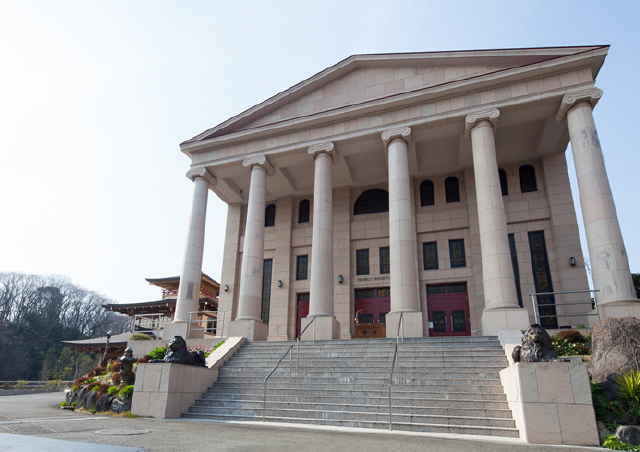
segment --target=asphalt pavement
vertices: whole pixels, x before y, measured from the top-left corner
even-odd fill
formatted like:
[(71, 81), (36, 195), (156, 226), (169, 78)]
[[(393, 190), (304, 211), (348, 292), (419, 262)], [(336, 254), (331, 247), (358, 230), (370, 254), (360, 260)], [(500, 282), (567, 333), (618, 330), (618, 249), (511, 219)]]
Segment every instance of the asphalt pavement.
[(603, 450), (593, 447), (534, 445), (515, 441), (483, 437), (453, 438), (446, 435), (361, 429), (254, 422), (211, 422), (188, 420), (167, 420), (96, 415), (60, 409), (58, 405), (64, 400), (64, 393), (44, 393), (0, 397), (0, 452), (70, 452), (207, 451), (294, 451), (298, 452), (317, 451), (341, 451), (360, 452), (383, 451), (458, 452), (462, 451), (501, 452), (546, 452)]

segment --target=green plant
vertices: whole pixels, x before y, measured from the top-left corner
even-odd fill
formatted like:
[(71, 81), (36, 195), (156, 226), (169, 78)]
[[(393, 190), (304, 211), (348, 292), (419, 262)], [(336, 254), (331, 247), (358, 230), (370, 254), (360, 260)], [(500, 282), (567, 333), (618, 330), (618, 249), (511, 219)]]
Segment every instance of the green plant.
[(110, 386), (107, 392), (109, 395), (113, 395), (117, 393), (118, 391), (118, 386)]
[(18, 380), (16, 385), (13, 387), (16, 389), (24, 389), (28, 386), (29, 382), (25, 380)]
[(584, 336), (580, 332), (576, 330), (563, 330), (557, 333), (556, 338), (563, 339), (571, 343), (583, 343), (585, 340)]
[(73, 401), (71, 404), (72, 407), (75, 407), (77, 405), (77, 401)]
[(127, 386), (126, 386), (120, 390), (119, 395), (121, 397), (127, 398), (131, 397), (134, 389), (134, 385), (129, 385)]
[(146, 334), (142, 333), (133, 333), (129, 338), (129, 340), (152, 340), (152, 337)]
[(156, 359), (160, 360), (164, 359), (165, 356), (167, 352), (167, 347), (157, 347), (146, 355), (150, 359)]
[(570, 342), (566, 339), (556, 337), (552, 339), (555, 352), (559, 356), (590, 355), (590, 350), (589, 346), (583, 343), (578, 343)]
[(630, 451), (636, 451), (640, 450), (637, 446), (631, 445), (620, 441), (615, 435), (611, 434), (606, 436), (605, 440), (602, 446), (609, 449), (613, 450)]
[(631, 370), (628, 374), (624, 371), (615, 377), (616, 392), (619, 397), (633, 403), (634, 405), (640, 403), (640, 371)]
[(72, 391), (74, 391), (78, 389), (78, 385), (73, 385), (71, 388)]
[(59, 406), (60, 408), (65, 407), (67, 402), (65, 401), (64, 401), (60, 403)]

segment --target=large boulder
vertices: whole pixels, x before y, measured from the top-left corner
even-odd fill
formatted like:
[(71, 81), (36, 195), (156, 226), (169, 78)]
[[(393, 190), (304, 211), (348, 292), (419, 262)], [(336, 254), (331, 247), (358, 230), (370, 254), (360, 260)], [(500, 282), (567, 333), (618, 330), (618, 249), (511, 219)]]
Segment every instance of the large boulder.
[(97, 391), (89, 390), (86, 394), (83, 400), (83, 408), (88, 411), (92, 409), (92, 405), (94, 409), (97, 399)]
[(103, 394), (97, 401), (95, 405), (96, 410), (97, 412), (101, 412), (106, 411), (111, 409), (112, 402), (114, 398), (114, 396), (107, 394)]
[(111, 410), (115, 413), (122, 413), (122, 412), (131, 410), (131, 403), (132, 399), (130, 398), (116, 397), (118, 398), (113, 399), (111, 406)]
[(640, 360), (640, 320), (634, 317), (608, 318), (596, 324), (591, 332), (592, 348), (592, 354), (588, 368), (592, 381), (602, 384), (607, 392), (613, 389), (612, 382), (616, 375), (623, 371), (628, 373), (639, 368)]
[(640, 426), (619, 426), (616, 430), (615, 434), (618, 439), (623, 442), (628, 444), (635, 445), (635, 446), (640, 445)]

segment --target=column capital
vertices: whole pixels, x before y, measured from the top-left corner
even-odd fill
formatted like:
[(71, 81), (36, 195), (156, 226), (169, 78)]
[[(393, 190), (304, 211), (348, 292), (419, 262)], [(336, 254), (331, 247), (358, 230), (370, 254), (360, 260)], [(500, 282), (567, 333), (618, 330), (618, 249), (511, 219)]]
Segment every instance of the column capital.
[(381, 136), (386, 148), (391, 141), (396, 138), (400, 138), (406, 142), (409, 143), (411, 135), (411, 131), (410, 127), (399, 127), (387, 129), (383, 131)]
[(331, 157), (334, 164), (338, 163), (338, 157), (339, 157), (337, 153), (333, 142), (325, 142), (321, 143), (315, 144), (309, 147), (307, 153), (315, 159), (320, 153), (325, 153)]
[(269, 176), (273, 176), (275, 174), (275, 170), (273, 166), (269, 162), (264, 154), (256, 155), (250, 156), (245, 158), (242, 164), (244, 167), (249, 168), (256, 165), (262, 166), (266, 171)]
[(562, 102), (556, 116), (556, 122), (560, 123), (566, 120), (567, 114), (571, 107), (582, 101), (587, 101), (594, 107), (602, 96), (603, 92), (601, 89), (594, 87), (568, 93), (563, 97)]
[(203, 167), (199, 168), (193, 168), (186, 173), (186, 177), (194, 181), (199, 177), (204, 178), (208, 182), (210, 186), (216, 186), (217, 180), (206, 168)]
[(471, 113), (466, 116), (465, 121), (465, 133), (464, 131), (465, 138), (469, 139), (471, 136), (471, 131), (477, 124), (479, 122), (483, 120), (488, 120), (492, 125), (495, 133), (497, 125), (497, 120), (500, 115), (500, 110), (493, 108), (495, 109), (490, 109), (478, 110)]

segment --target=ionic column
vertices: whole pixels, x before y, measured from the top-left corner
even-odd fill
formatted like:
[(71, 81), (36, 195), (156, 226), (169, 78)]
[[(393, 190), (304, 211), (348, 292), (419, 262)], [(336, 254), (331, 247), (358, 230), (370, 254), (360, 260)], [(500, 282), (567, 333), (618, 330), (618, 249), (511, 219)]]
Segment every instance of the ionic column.
[(261, 318), (264, 250), (264, 230), (266, 183), (267, 174), (273, 175), (274, 171), (264, 155), (247, 157), (243, 162), (243, 166), (251, 170), (250, 182), (240, 279), (238, 310), (236, 320), (230, 323), (229, 330), (230, 336), (243, 336), (252, 341), (267, 340), (268, 325), (264, 324)]
[(594, 106), (602, 95), (601, 89), (590, 89), (565, 95), (556, 118), (561, 122), (566, 116), (577, 177), (583, 218), (591, 263), (593, 280), (596, 291), (595, 296), (601, 311), (601, 317), (640, 316), (640, 309), (629, 267), (628, 259), (606, 170), (602, 151), (592, 112)]
[(386, 130), (381, 135), (388, 152), (389, 224), (391, 311), (386, 317), (387, 331), (387, 337), (396, 337), (401, 311), (405, 337), (423, 337), (422, 315), (419, 303), (416, 270), (416, 251), (411, 208), (411, 196), (408, 154), (408, 141), (412, 130), (407, 127)]
[(481, 247), (484, 296), (485, 306), (482, 319), (484, 335), (493, 335), (496, 331), (509, 329), (513, 330), (526, 328), (528, 323), (528, 313), (519, 307), (508, 241), (506, 218), (499, 178), (494, 135), (495, 125), (500, 113), (496, 108), (468, 114), (465, 120), (465, 137), (471, 138)]
[(310, 146), (307, 153), (314, 158), (315, 171), (314, 187), (313, 234), (312, 240), (309, 315), (302, 322), (303, 329), (316, 316), (315, 324), (306, 331), (302, 339), (313, 339), (315, 332), (315, 339), (323, 340), (328, 339), (338, 339), (340, 332), (339, 325), (334, 315), (334, 286), (335, 282), (333, 266), (333, 198), (332, 165), (337, 156), (332, 142)]
[(194, 192), (187, 237), (181, 270), (179, 288), (173, 324), (174, 324), (172, 334), (187, 337), (187, 323), (189, 319), (189, 312), (196, 312), (198, 308), (201, 281), (206, 212), (209, 187), (217, 181), (205, 168), (198, 168), (188, 172), (186, 176), (194, 181)]

